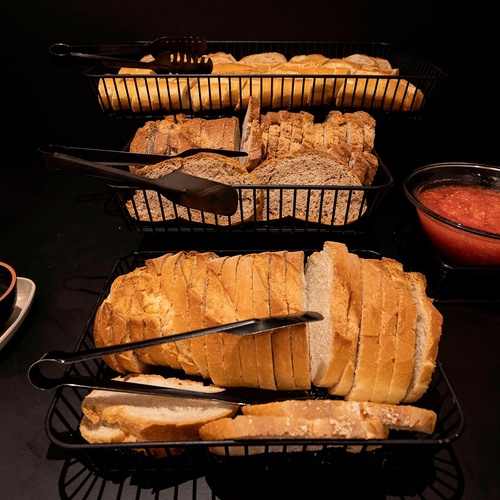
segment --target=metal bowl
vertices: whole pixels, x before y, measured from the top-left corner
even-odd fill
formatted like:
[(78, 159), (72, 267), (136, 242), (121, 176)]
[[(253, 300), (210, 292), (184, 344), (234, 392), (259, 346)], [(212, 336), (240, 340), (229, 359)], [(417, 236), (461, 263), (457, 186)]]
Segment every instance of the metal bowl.
[[(407, 176), (404, 182), (404, 190), (407, 197), (415, 207), (423, 229), (439, 256), (448, 264), (464, 266), (500, 266), (500, 217), (494, 215), (500, 212), (500, 167), (467, 163), (437, 163), (418, 168)], [(455, 187), (454, 199), (450, 194), (445, 200), (440, 200), (441, 205), (430, 208), (422, 198), (424, 192), (446, 186)], [(469, 196), (474, 193), (466, 193), (467, 188), (483, 188), (479, 196), (490, 195), (490, 201), (481, 204), (470, 202)], [(487, 218), (493, 224), (487, 227), (482, 225)], [(457, 201), (457, 195), (461, 198), (459, 207)]]
[(4, 325), (10, 317), (14, 309), (17, 299), (17, 274), (13, 267), (6, 263), (0, 261), (0, 328)]

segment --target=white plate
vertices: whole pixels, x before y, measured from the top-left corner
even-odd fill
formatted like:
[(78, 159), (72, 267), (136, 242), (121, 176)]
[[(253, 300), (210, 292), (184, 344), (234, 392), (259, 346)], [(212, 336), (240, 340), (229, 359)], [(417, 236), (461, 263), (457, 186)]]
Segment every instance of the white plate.
[(17, 277), (17, 300), (13, 311), (10, 317), (0, 330), (0, 351), (10, 338), (15, 334), (25, 318), (31, 306), (36, 288), (35, 283), (27, 278)]

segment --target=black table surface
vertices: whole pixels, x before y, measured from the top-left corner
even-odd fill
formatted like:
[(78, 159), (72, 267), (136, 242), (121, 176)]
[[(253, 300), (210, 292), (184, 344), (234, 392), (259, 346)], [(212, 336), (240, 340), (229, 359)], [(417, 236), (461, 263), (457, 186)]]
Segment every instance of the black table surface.
[[(500, 369), (498, 354), (500, 347), (500, 315), (498, 302), (447, 300), (446, 296), (435, 303), (445, 318), (439, 356), (465, 416), (465, 431), (447, 452), (445, 480), (434, 473), (409, 487), (410, 477), (392, 477), (371, 481), (370, 476), (353, 478), (335, 476), (334, 470), (326, 477), (253, 477), (251, 473), (236, 477), (172, 477), (160, 485), (138, 484), (136, 479), (126, 478), (120, 482), (104, 481), (70, 459), (63, 450), (51, 445), (45, 431), (45, 419), (53, 394), (32, 387), (27, 377), (28, 366), (49, 350), (73, 350), (114, 263), (123, 256), (140, 249), (190, 249), (214, 247), (230, 243), (208, 237), (202, 241), (170, 233), (153, 237), (132, 232), (126, 228), (101, 180), (60, 172), (46, 172), (38, 155), (8, 157), (9, 170), (2, 169), (0, 189), (0, 258), (12, 264), (20, 276), (33, 280), (36, 285), (35, 299), (29, 314), (17, 332), (0, 353), (1, 443), (0, 460), (2, 497), (27, 499), (50, 498), (148, 498), (156, 492), (159, 498), (250, 498), (257, 494), (266, 498), (284, 493), (289, 498), (302, 498), (308, 493), (321, 498), (320, 491), (335, 484), (338, 491), (349, 491), (349, 485), (364, 485), (355, 489), (366, 498), (498, 498), (500, 415), (499, 395)], [(399, 257), (406, 249), (394, 236), (408, 216), (401, 194), (398, 173), (393, 191), (386, 199), (375, 222), (368, 246), (385, 255)], [(498, 290), (493, 286), (486, 296), (498, 300)], [(248, 248), (251, 241), (233, 240), (232, 244)], [(387, 154), (390, 169), (400, 161)], [(273, 245), (291, 246), (293, 242), (282, 239)], [(415, 260), (404, 265), (417, 266)], [(424, 245), (422, 252), (430, 252)]]

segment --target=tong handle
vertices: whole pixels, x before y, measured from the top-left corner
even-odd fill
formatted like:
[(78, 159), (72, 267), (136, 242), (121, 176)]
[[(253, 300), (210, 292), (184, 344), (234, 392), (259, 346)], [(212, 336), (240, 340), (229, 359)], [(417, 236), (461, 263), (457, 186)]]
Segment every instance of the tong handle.
[(132, 55), (137, 54), (143, 55), (150, 54), (155, 56), (161, 52), (176, 52), (200, 56), (206, 53), (207, 47), (206, 41), (202, 38), (194, 37), (161, 37), (151, 41), (138, 41), (125, 44), (74, 45), (59, 43), (53, 44), (49, 49), (50, 54), (57, 58), (65, 58), (75, 53), (84, 54)]

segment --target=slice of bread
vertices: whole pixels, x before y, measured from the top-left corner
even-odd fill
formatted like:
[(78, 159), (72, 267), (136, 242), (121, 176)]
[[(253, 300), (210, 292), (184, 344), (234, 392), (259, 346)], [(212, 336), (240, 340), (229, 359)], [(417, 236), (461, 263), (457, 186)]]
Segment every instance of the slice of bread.
[[(287, 292), (288, 310), (290, 314), (298, 313), (307, 309), (306, 301), (305, 258), (303, 251), (288, 251), (286, 254), (286, 274), (285, 279)], [(311, 379), (309, 361), (309, 348), (307, 330), (307, 324), (301, 324), (290, 327), (290, 334), (293, 377), (295, 389), (303, 390), (311, 388)]]
[(278, 189), (269, 189), (267, 197), (264, 201), (263, 214), (271, 220), (287, 217), (293, 217), (300, 220), (324, 224), (343, 225), (357, 220), (364, 210), (363, 201), (363, 192), (355, 189), (350, 191), (340, 190), (324, 190), (323, 186), (361, 186), (361, 182), (349, 170), (347, 163), (342, 163), (326, 152), (314, 150), (304, 150), (297, 153), (278, 158), (272, 158), (263, 162), (252, 172), (259, 184), (267, 185), (318, 186), (317, 189), (298, 189), (296, 193), (291, 189), (286, 190)]
[[(189, 210), (182, 206), (178, 205), (174, 208), (173, 203), (153, 190), (137, 191), (134, 197), (134, 203), (137, 214), (131, 202), (127, 202), (127, 208), (131, 216), (140, 220), (147, 220), (160, 221), (180, 218), (206, 224), (213, 224), (226, 225), (254, 219), (256, 213), (260, 213), (262, 194), (258, 190), (255, 197), (252, 189), (241, 189), (241, 201), (234, 216), (229, 217), (216, 215), (194, 209)], [(139, 175), (155, 179), (176, 171), (230, 185), (248, 185), (256, 183), (254, 177), (248, 173), (237, 159), (213, 153), (199, 153), (186, 158), (173, 158), (154, 165), (144, 167), (135, 172)]]
[(310, 368), (312, 381), (315, 386), (331, 388), (337, 384), (356, 347), (356, 333), (354, 329), (348, 330), (348, 312), (350, 300), (350, 270), (349, 253), (346, 244), (328, 241), (324, 243), (323, 250), (311, 254), (307, 262), (305, 272), (308, 301), (308, 309), (322, 313), (324, 321), (310, 323), (308, 329)]
[(381, 307), (382, 300), (381, 275), (379, 267), (370, 259), (361, 259), (361, 267), (363, 298), (361, 321), (354, 378), (351, 390), (345, 396), (346, 400), (368, 401), (372, 392), (375, 382), (378, 366), (379, 341), (382, 312)]
[(427, 391), (435, 369), (438, 352), (439, 343), (441, 335), (443, 318), (441, 314), (433, 304), (432, 299), (427, 296), (426, 291), (427, 283), (424, 275), (416, 272), (410, 272), (408, 275), (410, 279), (412, 294), (417, 306), (417, 318), (414, 363), (413, 373), (408, 390), (401, 402), (408, 403), (417, 401)]
[[(269, 275), (270, 285), (269, 289), (270, 297), (270, 313), (272, 316), (287, 315), (290, 311), (290, 299), (288, 295), (287, 267), (288, 251), (271, 252), (269, 263)], [(277, 388), (283, 390), (291, 390), (295, 389), (295, 381), (293, 373), (292, 346), (291, 340), (292, 330), (290, 327), (276, 329), (272, 333), (272, 347), (274, 371)]]
[(356, 421), (366, 419), (371, 420), (378, 419), (388, 430), (406, 430), (431, 434), (435, 428), (437, 417), (436, 412), (410, 405), (395, 405), (378, 403), (350, 401), (327, 399), (319, 399), (317, 400), (291, 400), (255, 405), (247, 405), (242, 408), (243, 415), (252, 416), (274, 416), (278, 417), (297, 416), (312, 420), (319, 418), (349, 419)]
[(390, 386), (394, 368), (396, 347), (397, 322), (399, 307), (397, 287), (392, 280), (384, 264), (381, 260), (374, 259), (373, 263), (379, 267), (381, 283), (382, 298), (380, 306), (381, 312), (381, 320), (379, 330), (378, 355), (378, 361), (375, 379), (369, 401), (381, 403), (386, 401), (387, 392)]
[[(252, 254), (245, 254), (240, 256), (237, 268), (236, 283), (236, 308), (238, 320), (250, 319), (254, 317), (253, 300), (252, 292), (254, 267)], [(259, 380), (257, 358), (255, 344), (255, 339), (253, 335), (238, 337), (238, 346), (240, 362), (240, 372), (243, 385), (249, 387), (259, 387)]]
[[(209, 400), (193, 399), (178, 397), (140, 394), (98, 390), (93, 390), (82, 401), (83, 418), (80, 425), (80, 431), (83, 438), (90, 443), (181, 441), (200, 440), (199, 430), (202, 425), (213, 420), (233, 416), (238, 409), (237, 405)], [(210, 393), (221, 391), (218, 387), (205, 385), (197, 382), (175, 378), (165, 378), (158, 375), (131, 375), (115, 379), (135, 383)]]
[(404, 272), (402, 264), (396, 260), (383, 257), (381, 261), (388, 271), (390, 277), (396, 285), (398, 296), (398, 311), (396, 331), (396, 338), (394, 356), (394, 366), (390, 384), (384, 401), (388, 403), (398, 404), (404, 397), (408, 389), (413, 371), (415, 351), (415, 343), (417, 316), (417, 306), (412, 296), (410, 280), (408, 274)]
[(353, 253), (349, 253), (349, 288), (350, 294), (347, 315), (347, 321), (346, 334), (352, 343), (352, 349), (345, 365), (338, 383), (327, 389), (331, 395), (344, 396), (350, 391), (353, 383), (357, 354), (360, 326), (363, 296), (362, 295), (361, 268), (361, 262), (359, 257)]

